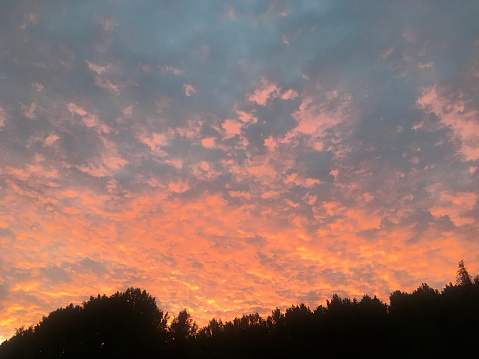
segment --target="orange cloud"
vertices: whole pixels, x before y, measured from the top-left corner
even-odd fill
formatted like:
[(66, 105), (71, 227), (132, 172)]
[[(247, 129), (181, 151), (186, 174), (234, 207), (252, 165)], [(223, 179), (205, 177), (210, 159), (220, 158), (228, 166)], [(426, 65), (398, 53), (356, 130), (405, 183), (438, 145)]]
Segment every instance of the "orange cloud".
[(181, 193), (187, 191), (189, 188), (188, 183), (184, 182), (179, 182), (173, 183), (175, 182), (170, 182), (169, 184), (169, 188), (173, 191), (177, 193)]

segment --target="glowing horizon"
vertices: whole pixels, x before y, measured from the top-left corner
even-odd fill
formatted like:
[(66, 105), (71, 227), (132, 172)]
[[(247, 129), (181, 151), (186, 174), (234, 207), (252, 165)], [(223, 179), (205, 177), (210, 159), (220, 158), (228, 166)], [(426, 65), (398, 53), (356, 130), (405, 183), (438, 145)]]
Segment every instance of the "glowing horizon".
[(14, 334), (16, 328), (37, 323), (43, 315), (71, 303), (78, 304), (92, 296), (141, 287), (157, 298), (158, 306), (174, 316), (185, 307), (201, 327), (214, 317), (226, 320), (256, 311), (265, 317), (276, 307), (283, 309), (300, 302), (315, 308), (336, 293), (343, 297), (377, 296), (386, 303), (393, 290), (411, 291), (424, 282), (439, 290), (455, 278), (458, 261), (463, 258), (471, 274), (479, 274), (479, 41), (478, 4), (425, 1), (360, 2), (334, 1), (171, 2), (146, 1), (139, 4), (88, 1), (59, 4), (48, 0), (36, 2), (22, 1), (0, 4), (0, 342)]

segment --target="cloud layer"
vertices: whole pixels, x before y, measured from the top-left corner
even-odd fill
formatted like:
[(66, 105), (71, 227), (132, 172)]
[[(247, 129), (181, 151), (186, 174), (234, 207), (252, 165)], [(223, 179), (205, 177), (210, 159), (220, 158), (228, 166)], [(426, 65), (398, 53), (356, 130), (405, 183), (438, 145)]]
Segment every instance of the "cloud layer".
[(454, 278), (457, 262), (463, 258), (473, 274), (479, 272), (479, 32), (478, 3), (424, 0), (387, 2), (307, 1), (156, 2), (88, 1), (59, 3), (47, 0), (6, 2), (0, 7), (0, 340), (11, 336), (18, 327), (35, 323), (46, 313), (71, 302), (78, 303), (92, 295), (140, 286), (158, 298), (159, 306), (174, 314), (186, 307), (201, 325), (214, 316), (226, 319), (254, 311), (266, 314), (272, 309), (302, 302), (316, 307), (335, 293), (345, 296), (376, 295), (385, 301), (394, 289), (410, 290), (423, 282), (438, 288)]

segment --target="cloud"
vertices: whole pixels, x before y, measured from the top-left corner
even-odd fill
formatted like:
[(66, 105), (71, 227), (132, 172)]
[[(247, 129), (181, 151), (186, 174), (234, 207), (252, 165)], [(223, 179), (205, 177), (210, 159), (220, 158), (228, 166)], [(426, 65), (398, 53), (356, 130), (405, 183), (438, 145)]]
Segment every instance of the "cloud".
[(438, 289), (454, 277), (457, 260), (464, 259), (472, 273), (478, 272), (477, 259), (479, 161), (477, 132), (478, 40), (477, 4), (471, 2), (458, 7), (429, 0), (409, 3), (365, 1), (360, 7), (342, 2), (203, 2), (162, 4), (143, 2), (132, 7), (125, 3), (79, 2), (65, 8), (46, 1), (40, 5), (24, 0), (5, 4), (0, 15), (0, 99), (0, 210), (1, 272), (6, 274), (0, 288), (2, 326), (0, 336), (9, 337), (16, 327), (32, 324), (55, 308), (85, 300), (88, 296), (141, 286), (157, 297), (163, 308), (173, 314), (186, 307), (201, 325), (216, 316), (226, 320), (258, 309), (264, 315), (277, 306), (283, 309), (304, 300), (314, 308), (335, 293), (345, 296), (376, 295), (385, 301), (393, 289), (410, 290), (424, 282)]
[(461, 144), (461, 151), (466, 160), (475, 160), (479, 159), (479, 125), (477, 122), (478, 111), (474, 106), (470, 107), (471, 104), (461, 93), (457, 94), (441, 95), (437, 93), (444, 92), (436, 86), (429, 87), (431, 88), (424, 89), (417, 101), (419, 107), (427, 114), (431, 113), (437, 116), (443, 123), (454, 131), (454, 135), (458, 138)]
[(233, 119), (227, 119), (223, 122), (222, 126), (225, 131), (226, 135), (225, 138), (230, 138), (240, 134), (243, 126), (243, 122), (237, 121)]
[(166, 73), (170, 73), (175, 75), (179, 75), (183, 73), (184, 71), (178, 69), (172, 66), (164, 65), (165, 66), (160, 66), (161, 71)]
[(11, 241), (15, 241), (16, 239), (15, 233), (9, 228), (7, 227), (0, 227), (0, 235), (2, 239), (2, 241), (6, 239), (10, 239)]
[(35, 103), (31, 103), (29, 106), (22, 104), (21, 106), (23, 114), (25, 117), (26, 118), (32, 120), (36, 119), (35, 112), (36, 108), (36, 104)]
[(37, 25), (39, 22), (39, 18), (38, 14), (33, 12), (28, 12), (30, 13), (24, 14), (24, 19), (20, 27), (24, 31), (27, 27)]
[(184, 89), (186, 97), (187, 96), (191, 96), (197, 92), (195, 88), (190, 84), (186, 84), (188, 83), (184, 84)]
[(110, 65), (104, 66), (97, 65), (87, 60), (86, 62), (88, 66), (89, 69), (93, 71), (97, 74), (100, 75), (110, 70), (111, 66)]
[(182, 193), (188, 190), (189, 188), (188, 183), (184, 182), (179, 182), (173, 183), (175, 182), (170, 182), (169, 184), (169, 188), (173, 191), (177, 193)]
[(0, 108), (0, 129), (2, 129), (5, 125), (7, 119), (7, 115), (5, 111), (1, 106)]
[(3, 283), (1, 284), (0, 285), (0, 308), (2, 308), (2, 302), (6, 299), (9, 292), (9, 287), (7, 284)]
[(255, 89), (253, 93), (247, 96), (248, 101), (253, 101), (260, 105), (264, 106), (269, 98), (273, 99), (278, 96), (281, 89), (274, 83), (269, 82), (266, 78), (262, 77), (259, 81), (259, 86)]

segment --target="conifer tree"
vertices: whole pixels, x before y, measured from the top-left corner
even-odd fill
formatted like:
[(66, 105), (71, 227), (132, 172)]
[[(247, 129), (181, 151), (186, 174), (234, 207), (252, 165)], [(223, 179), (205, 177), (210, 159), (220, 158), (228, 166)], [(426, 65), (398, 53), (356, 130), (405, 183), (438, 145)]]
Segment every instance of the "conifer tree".
[(473, 285), (472, 284), (472, 278), (468, 272), (463, 260), (462, 259), (459, 263), (459, 268), (457, 272), (456, 281), (456, 285), (465, 286)]

